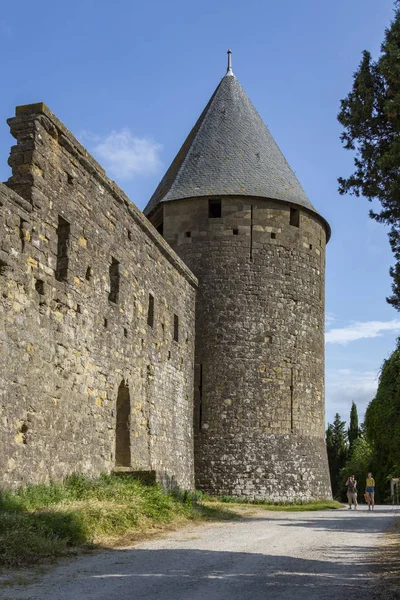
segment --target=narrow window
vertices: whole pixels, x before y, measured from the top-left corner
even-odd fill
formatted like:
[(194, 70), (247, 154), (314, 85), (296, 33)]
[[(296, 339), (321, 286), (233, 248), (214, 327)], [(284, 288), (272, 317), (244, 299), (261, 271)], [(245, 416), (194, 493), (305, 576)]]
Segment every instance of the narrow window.
[(252, 204), (250, 207), (250, 261), (254, 260), (253, 259), (253, 236), (254, 216), (254, 208)]
[(132, 238), (132, 234), (131, 230), (128, 229), (127, 232), (128, 238), (131, 242)]
[(69, 260), (68, 255), (68, 251), (70, 232), (70, 223), (65, 220), (62, 216), (58, 216), (57, 239), (57, 252), (56, 275), (56, 279), (59, 281), (64, 281), (67, 279), (68, 271), (68, 264)]
[(199, 377), (198, 385), (199, 403), (199, 430), (203, 429), (202, 428), (203, 416), (203, 367), (201, 363), (199, 366), (198, 378)]
[(312, 250), (313, 248), (312, 244), (309, 244), (309, 249)]
[(208, 204), (208, 214), (209, 218), (221, 218), (221, 199), (209, 199)]
[(119, 267), (120, 263), (112, 256), (112, 261), (109, 267), (110, 286), (110, 290), (108, 298), (110, 302), (118, 303), (120, 282), (120, 271)]
[(152, 216), (151, 221), (151, 222), (159, 234), (163, 236), (164, 231), (163, 228), (163, 207), (161, 204)]
[(154, 296), (151, 294), (149, 294), (148, 307), (147, 324), (151, 327), (153, 327), (154, 323)]
[(108, 319), (106, 318), (104, 318), (103, 323), (104, 327), (107, 328), (108, 328)]
[(125, 381), (122, 381), (118, 389), (118, 393), (116, 405), (116, 433), (115, 460), (116, 466), (127, 467), (131, 466), (131, 454), (130, 431), (130, 415), (131, 411), (130, 406), (130, 399), (129, 388)]
[(39, 279), (37, 279), (35, 283), (35, 288), (37, 292), (41, 295), (44, 295), (44, 281)]
[(179, 342), (179, 318), (175, 313), (174, 316), (174, 333), (173, 337), (174, 341)]
[(92, 277), (92, 268), (89, 266), (88, 266), (86, 271), (85, 278), (88, 281), (90, 281)]
[(290, 395), (290, 405), (291, 425), (291, 431), (293, 434), (294, 430), (294, 370), (295, 369), (291, 368), (291, 374)]
[(8, 267), (8, 264), (4, 261), (0, 259), (0, 275), (5, 275), (7, 271)]
[(127, 338), (128, 336), (128, 332), (127, 328), (125, 328), (123, 329), (124, 335), (124, 337)]
[(271, 239), (276, 239), (276, 233), (275, 232), (271, 232)]
[(191, 236), (191, 231), (187, 231), (186, 233), (185, 231), (185, 237), (190, 238)]
[(233, 231), (233, 235), (238, 235), (239, 233), (239, 232), (238, 228), (234, 228)]
[(26, 229), (27, 223), (28, 222), (21, 218), (20, 219), (19, 232), (21, 243), (21, 248), (22, 252), (24, 252), (27, 233)]
[(295, 227), (299, 227), (300, 223), (300, 211), (297, 209), (290, 208), (290, 225)]

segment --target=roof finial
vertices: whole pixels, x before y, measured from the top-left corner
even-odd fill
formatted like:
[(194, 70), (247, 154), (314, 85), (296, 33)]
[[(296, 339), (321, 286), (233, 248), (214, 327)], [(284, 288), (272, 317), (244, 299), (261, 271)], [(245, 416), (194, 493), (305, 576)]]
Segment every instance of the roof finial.
[(229, 48), (227, 52), (228, 56), (228, 66), (226, 75), (231, 76), (233, 76), (234, 75), (232, 70), (231, 59), (231, 55), (232, 53), (230, 49)]

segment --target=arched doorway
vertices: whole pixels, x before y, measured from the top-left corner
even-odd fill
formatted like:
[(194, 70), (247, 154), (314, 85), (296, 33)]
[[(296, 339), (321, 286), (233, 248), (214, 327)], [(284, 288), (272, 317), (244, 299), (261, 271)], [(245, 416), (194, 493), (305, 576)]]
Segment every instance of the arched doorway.
[(119, 386), (116, 407), (116, 437), (115, 460), (116, 466), (131, 467), (130, 429), (130, 412), (131, 414), (129, 389), (127, 383), (123, 380)]

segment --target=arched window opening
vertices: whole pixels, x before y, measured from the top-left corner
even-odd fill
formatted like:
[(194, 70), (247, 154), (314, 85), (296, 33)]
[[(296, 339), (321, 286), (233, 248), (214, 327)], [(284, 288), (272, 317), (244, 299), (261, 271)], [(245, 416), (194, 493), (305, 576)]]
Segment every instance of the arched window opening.
[(123, 380), (118, 388), (118, 392), (116, 408), (116, 443), (115, 458), (116, 466), (125, 467), (131, 467), (130, 432), (130, 398), (128, 384)]

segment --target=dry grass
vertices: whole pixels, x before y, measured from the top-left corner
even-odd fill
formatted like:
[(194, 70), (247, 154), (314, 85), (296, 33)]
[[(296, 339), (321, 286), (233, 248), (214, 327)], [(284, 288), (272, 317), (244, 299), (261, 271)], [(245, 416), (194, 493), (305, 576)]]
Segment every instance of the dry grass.
[(396, 600), (400, 599), (400, 520), (398, 517), (392, 526), (385, 534), (375, 556), (376, 564), (380, 579), (379, 589), (374, 596), (374, 600)]
[(341, 507), (337, 502), (313, 502), (294, 504), (243, 503), (231, 497), (211, 498), (198, 493), (168, 493), (158, 486), (147, 486), (129, 476), (102, 476), (96, 479), (89, 479), (75, 474), (60, 483), (24, 487), (15, 492), (5, 491), (0, 498), (0, 566), (13, 567), (29, 565), (51, 560), (59, 556), (88, 549), (129, 545), (141, 539), (166, 531), (170, 531), (188, 523), (196, 523), (213, 520), (218, 521), (245, 517), (251, 508), (280, 511), (293, 511), (316, 510)]
[(15, 492), (5, 491), (0, 498), (0, 566), (13, 567), (38, 563), (44, 560), (48, 561), (62, 555), (90, 548), (121, 545), (191, 522), (231, 519), (237, 518), (234, 512), (218, 506), (204, 506), (196, 501), (196, 494), (169, 494), (158, 486), (146, 486), (131, 477), (102, 476), (96, 479), (87, 479), (82, 476), (71, 476), (62, 483), (24, 487)]

